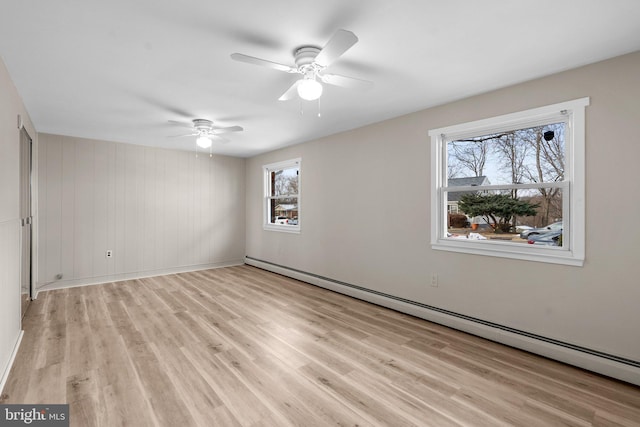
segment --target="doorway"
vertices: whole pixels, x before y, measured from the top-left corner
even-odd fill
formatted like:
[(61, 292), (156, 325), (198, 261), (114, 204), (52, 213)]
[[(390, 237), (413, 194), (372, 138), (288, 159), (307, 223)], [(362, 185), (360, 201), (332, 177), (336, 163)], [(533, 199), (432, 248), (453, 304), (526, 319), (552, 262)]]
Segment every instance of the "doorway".
[(32, 271), (33, 256), (32, 241), (32, 224), (33, 220), (32, 211), (32, 140), (23, 126), (20, 131), (20, 207), (21, 229), (21, 271), (20, 275), (21, 291), (21, 316), (24, 316), (31, 302), (33, 294)]

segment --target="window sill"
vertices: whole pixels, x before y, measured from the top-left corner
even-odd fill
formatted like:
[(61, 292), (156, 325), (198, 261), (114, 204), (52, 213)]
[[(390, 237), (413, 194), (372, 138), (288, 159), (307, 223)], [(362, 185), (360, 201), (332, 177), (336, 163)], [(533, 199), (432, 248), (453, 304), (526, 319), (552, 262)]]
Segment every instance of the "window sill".
[(431, 245), (432, 249), (462, 253), (522, 260), (528, 261), (558, 264), (581, 267), (584, 263), (584, 258), (578, 256), (571, 251), (560, 248), (548, 247), (535, 247), (530, 245), (521, 248), (511, 243), (506, 243), (494, 242), (490, 243), (481, 241), (457, 241), (445, 239), (441, 239)]
[(263, 229), (267, 231), (272, 231), (289, 233), (300, 234), (300, 226), (277, 225), (275, 224), (263, 224)]

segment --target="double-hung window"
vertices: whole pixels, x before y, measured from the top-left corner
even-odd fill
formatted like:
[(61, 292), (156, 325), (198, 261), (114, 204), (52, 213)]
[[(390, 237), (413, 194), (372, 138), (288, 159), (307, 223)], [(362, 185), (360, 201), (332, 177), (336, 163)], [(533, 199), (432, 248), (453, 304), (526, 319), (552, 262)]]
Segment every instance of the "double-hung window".
[(433, 249), (579, 266), (583, 264), (585, 251), (585, 111), (589, 98), (575, 100), (482, 120), (431, 130), (431, 243)]
[(263, 166), (264, 174), (264, 219), (263, 226), (265, 230), (281, 231), (288, 232), (300, 232), (300, 193), (301, 159), (299, 158)]

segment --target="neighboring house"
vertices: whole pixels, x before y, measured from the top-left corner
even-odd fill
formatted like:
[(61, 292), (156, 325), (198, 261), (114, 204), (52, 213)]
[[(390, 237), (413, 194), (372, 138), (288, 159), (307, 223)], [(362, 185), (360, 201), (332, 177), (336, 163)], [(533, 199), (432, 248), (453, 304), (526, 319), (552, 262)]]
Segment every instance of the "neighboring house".
[[(479, 176), (476, 177), (448, 178), (448, 187), (457, 186), (471, 186), (492, 185), (486, 176)], [(447, 213), (452, 214), (462, 213), (459, 209), (459, 203), (462, 196), (466, 194), (473, 194), (473, 191), (462, 191), (460, 192), (448, 192)]]
[(298, 217), (298, 206), (295, 204), (280, 204), (275, 207), (275, 216), (283, 216), (290, 219)]

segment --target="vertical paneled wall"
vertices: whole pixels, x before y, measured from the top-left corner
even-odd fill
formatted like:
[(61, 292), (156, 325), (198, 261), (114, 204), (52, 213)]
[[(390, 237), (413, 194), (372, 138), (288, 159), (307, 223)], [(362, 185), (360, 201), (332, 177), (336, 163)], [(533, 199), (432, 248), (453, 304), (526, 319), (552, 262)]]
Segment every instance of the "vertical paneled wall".
[(9, 363), (20, 333), (20, 248), (20, 232), (21, 226), (19, 212), (19, 190), (20, 186), (19, 175), (19, 167), (20, 163), (19, 148), (20, 135), (16, 124), (21, 102), (6, 69), (0, 58), (0, 242), (0, 391), (10, 368)]
[[(39, 139), (39, 266), (39, 288), (92, 283), (233, 264), (243, 263), (245, 234), (244, 159), (203, 155), (196, 157), (195, 153), (169, 150), (54, 135), (40, 134)], [(106, 258), (106, 250), (113, 250), (113, 258)]]
[(19, 339), (21, 327), (20, 279), (21, 265), (20, 175), (20, 131), (17, 118), (21, 116), (24, 126), (37, 144), (36, 133), (22, 101), (3, 62), (0, 57), (0, 394), (10, 368), (10, 361)]

